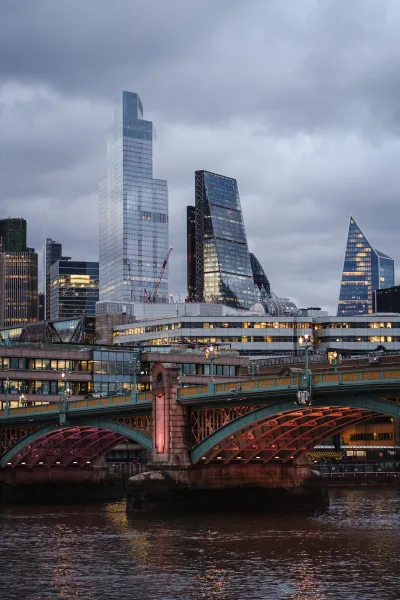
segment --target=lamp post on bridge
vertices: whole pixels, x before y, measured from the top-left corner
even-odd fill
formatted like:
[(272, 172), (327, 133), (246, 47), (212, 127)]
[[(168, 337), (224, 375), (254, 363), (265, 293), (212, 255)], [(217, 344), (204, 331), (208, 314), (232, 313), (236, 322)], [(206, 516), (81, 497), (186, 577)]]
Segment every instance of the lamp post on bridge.
[(63, 370), (61, 372), (61, 380), (64, 384), (63, 395), (60, 399), (59, 414), (59, 422), (60, 426), (66, 425), (67, 419), (67, 407), (70, 396), (71, 389), (69, 387), (69, 383), (66, 376), (71, 375), (71, 371)]
[(338, 363), (339, 365), (342, 361), (342, 356), (340, 355), (335, 351), (331, 356), (329, 360), (330, 364), (332, 364), (334, 368), (334, 373), (338, 373), (337, 372)]
[(9, 416), (9, 407), (10, 409), (9, 402), (9, 390), (11, 386), (11, 383), (8, 377), (3, 381), (3, 385), (5, 394), (5, 399), (4, 416), (7, 417)]
[(248, 371), (252, 378), (255, 379), (256, 375), (260, 374), (259, 373), (259, 366), (254, 363), (250, 363), (248, 367)]
[(209, 359), (210, 363), (211, 375), (211, 383), (214, 383), (214, 362), (219, 355), (220, 354), (218, 348), (215, 346), (211, 345), (207, 347), (206, 346), (205, 353), (206, 359)]
[(310, 334), (306, 334), (299, 338), (299, 347), (305, 351), (305, 366), (304, 371), (299, 381), (297, 396), (297, 403), (302, 405), (311, 404), (311, 393), (312, 383), (311, 374), (309, 370), (309, 351), (313, 348), (313, 344), (314, 340)]
[(133, 380), (133, 385), (131, 393), (131, 400), (132, 402), (137, 403), (138, 399), (137, 380), (137, 374), (141, 366), (141, 363), (139, 359), (135, 359), (130, 362), (131, 372)]

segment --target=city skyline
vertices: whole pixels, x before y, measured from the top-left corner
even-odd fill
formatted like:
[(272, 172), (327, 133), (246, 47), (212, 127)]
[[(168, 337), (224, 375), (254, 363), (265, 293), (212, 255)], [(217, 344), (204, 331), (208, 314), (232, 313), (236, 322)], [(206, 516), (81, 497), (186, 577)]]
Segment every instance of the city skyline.
[[(138, 90), (146, 107), (146, 116), (158, 125), (157, 176), (169, 181), (171, 245), (175, 248), (170, 260), (170, 291), (183, 294), (186, 288), (184, 223), (186, 206), (194, 200), (193, 171), (200, 169), (223, 173), (238, 180), (249, 245), (265, 268), (277, 296), (291, 296), (299, 306), (314, 304), (336, 311), (349, 211), (360, 216), (375, 245), (398, 258), (397, 228), (399, 185), (397, 175), (400, 147), (397, 135), (397, 83), (400, 77), (395, 57), (399, 55), (398, 31), (400, 11), (397, 3), (389, 1), (378, 7), (368, 0), (350, 3), (344, 18), (338, 5), (303, 1), (301, 10), (281, 2), (255, 2), (249, 14), (239, 3), (204, 4), (199, 7), (171, 1), (170, 6), (151, 10), (152, 1), (136, 7), (124, 1), (118, 14), (100, 0), (95, 5), (89, 1), (79, 8), (79, 20), (85, 33), (75, 32), (73, 44), (70, 38), (73, 27), (60, 31), (55, 43), (53, 34), (56, 22), (76, 23), (75, 4), (61, 4), (56, 11), (42, 12), (45, 3), (39, 2), (26, 16), (11, 5), (5, 8), (0, 26), (8, 59), (0, 64), (2, 77), (0, 127), (1, 164), (0, 216), (23, 215), (30, 225), (30, 245), (39, 249), (45, 236), (63, 241), (65, 254), (97, 261), (97, 185), (105, 171), (104, 145), (111, 120), (113, 97), (122, 89)], [(55, 45), (53, 56), (43, 55), (38, 39)], [(350, 36), (340, 40), (340, 52), (334, 52), (345, 18)], [(103, 45), (105, 35), (119, 42), (105, 53)], [(88, 55), (88, 61), (71, 60), (71, 47), (79, 56)], [(241, 50), (231, 43), (241, 34)], [(198, 36), (188, 34), (194, 20)], [(94, 5), (99, 19), (92, 19)], [(367, 25), (374, 23), (373, 37)], [(303, 52), (298, 52), (299, 35)], [(24, 163), (24, 177), (18, 175)]]

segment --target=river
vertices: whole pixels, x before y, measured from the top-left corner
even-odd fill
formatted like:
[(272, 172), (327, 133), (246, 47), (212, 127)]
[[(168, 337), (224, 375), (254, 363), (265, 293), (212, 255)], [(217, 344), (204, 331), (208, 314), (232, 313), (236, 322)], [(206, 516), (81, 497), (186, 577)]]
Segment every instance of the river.
[(0, 600), (209, 600), (306, 600), (400, 600), (400, 492), (394, 489), (363, 490), (333, 490), (329, 508), (320, 513), (283, 515), (221, 514), (126, 515), (124, 503), (74, 506), (4, 506), (0, 508)]

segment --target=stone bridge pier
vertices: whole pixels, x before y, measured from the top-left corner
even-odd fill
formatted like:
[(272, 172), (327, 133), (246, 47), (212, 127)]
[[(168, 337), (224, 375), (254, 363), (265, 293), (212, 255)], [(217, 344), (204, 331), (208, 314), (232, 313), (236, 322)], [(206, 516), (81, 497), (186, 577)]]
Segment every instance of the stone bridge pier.
[(153, 453), (148, 472), (137, 475), (128, 481), (127, 509), (136, 510), (166, 506), (178, 510), (188, 508), (217, 509), (254, 508), (308, 506), (326, 501), (327, 495), (325, 488), (318, 479), (313, 477), (308, 457), (297, 459), (296, 464), (283, 465), (275, 464), (201, 464), (192, 464), (190, 459), (191, 441), (190, 407), (178, 402), (179, 374), (175, 364), (155, 364), (152, 374), (153, 404)]

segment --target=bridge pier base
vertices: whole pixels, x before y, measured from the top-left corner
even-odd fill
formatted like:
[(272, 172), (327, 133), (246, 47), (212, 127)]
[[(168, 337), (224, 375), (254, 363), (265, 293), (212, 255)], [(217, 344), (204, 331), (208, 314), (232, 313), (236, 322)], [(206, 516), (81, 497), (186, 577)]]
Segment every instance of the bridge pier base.
[(260, 510), (292, 509), (296, 507), (314, 507), (327, 502), (328, 495), (325, 484), (319, 479), (312, 476), (310, 467), (306, 465), (283, 466), (277, 465), (209, 465), (202, 467), (168, 467), (139, 474), (130, 479), (127, 486), (127, 510), (142, 510), (166, 508), (174, 510), (196, 509), (215, 510), (221, 509), (226, 510), (246, 509), (247, 511)]

